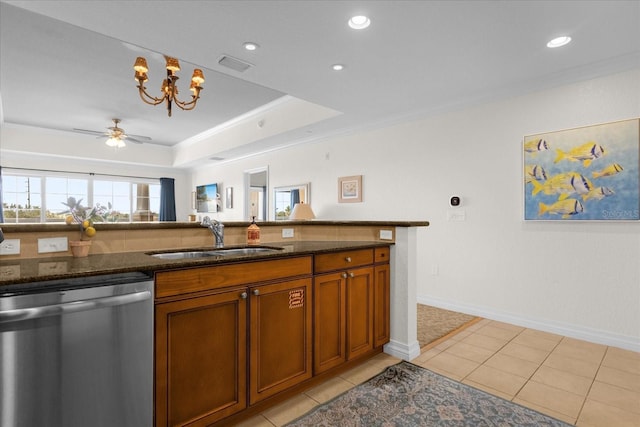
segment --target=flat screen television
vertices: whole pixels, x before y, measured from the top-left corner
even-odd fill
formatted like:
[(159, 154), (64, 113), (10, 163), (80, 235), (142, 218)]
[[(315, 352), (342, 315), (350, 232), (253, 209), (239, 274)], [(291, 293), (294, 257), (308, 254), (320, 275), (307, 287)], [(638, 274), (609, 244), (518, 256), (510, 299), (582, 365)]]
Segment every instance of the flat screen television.
[(202, 213), (206, 213), (217, 212), (217, 202), (219, 198), (217, 182), (212, 184), (202, 185), (196, 187), (196, 208), (197, 212)]

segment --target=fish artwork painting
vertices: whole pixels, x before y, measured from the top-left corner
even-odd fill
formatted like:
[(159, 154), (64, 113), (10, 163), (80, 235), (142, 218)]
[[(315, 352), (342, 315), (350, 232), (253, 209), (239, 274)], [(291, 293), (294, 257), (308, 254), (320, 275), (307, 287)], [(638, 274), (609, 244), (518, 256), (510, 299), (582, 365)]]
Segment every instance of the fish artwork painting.
[(524, 212), (525, 220), (546, 221), (611, 221), (640, 221), (640, 119), (631, 119), (585, 127), (526, 136), (523, 141), (523, 158)]

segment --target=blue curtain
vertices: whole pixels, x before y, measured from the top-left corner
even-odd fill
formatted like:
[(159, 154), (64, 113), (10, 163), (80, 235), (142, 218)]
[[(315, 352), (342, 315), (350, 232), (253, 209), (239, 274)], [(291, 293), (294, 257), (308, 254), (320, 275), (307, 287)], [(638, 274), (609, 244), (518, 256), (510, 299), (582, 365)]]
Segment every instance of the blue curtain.
[(295, 206), (295, 204), (300, 202), (300, 193), (298, 189), (293, 189), (295, 190), (291, 190), (290, 195), (290, 205), (292, 211)]
[(160, 192), (160, 204), (159, 221), (176, 221), (175, 194), (174, 178), (160, 178), (160, 183), (161, 187)]
[(3, 209), (2, 190), (2, 169), (0, 165), (0, 223), (4, 223)]

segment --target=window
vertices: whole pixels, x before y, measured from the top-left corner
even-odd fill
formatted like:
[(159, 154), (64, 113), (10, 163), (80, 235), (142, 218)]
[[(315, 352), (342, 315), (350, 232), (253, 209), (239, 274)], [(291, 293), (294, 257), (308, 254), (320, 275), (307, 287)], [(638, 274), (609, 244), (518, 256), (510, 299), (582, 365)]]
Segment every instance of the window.
[(66, 208), (65, 204), (70, 196), (80, 200), (84, 206), (94, 206), (98, 204), (107, 208), (108, 212), (104, 221), (117, 222), (158, 221), (160, 205), (160, 184), (151, 179), (128, 179), (128, 177), (98, 177), (78, 178), (65, 176), (54, 172), (44, 172), (34, 171), (29, 175), (10, 175), (3, 169), (2, 180), (3, 212), (6, 223), (64, 222)]
[(40, 177), (26, 176), (12, 176), (3, 174), (2, 181), (2, 196), (4, 219), (5, 223), (36, 223), (41, 222), (42, 204), (42, 181)]
[(82, 200), (82, 206), (90, 206), (88, 196), (88, 180), (84, 179), (75, 179), (63, 177), (46, 177), (45, 182), (45, 198), (46, 218), (45, 222), (64, 222), (66, 215), (62, 213), (69, 209), (63, 204), (67, 202), (69, 197), (73, 197), (78, 201)]

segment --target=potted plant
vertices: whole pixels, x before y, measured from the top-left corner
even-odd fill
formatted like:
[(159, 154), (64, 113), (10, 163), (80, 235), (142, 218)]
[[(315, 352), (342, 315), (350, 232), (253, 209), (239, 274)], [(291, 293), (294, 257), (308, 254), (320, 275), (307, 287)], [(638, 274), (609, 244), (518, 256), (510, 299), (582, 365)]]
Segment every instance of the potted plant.
[(106, 209), (98, 204), (94, 207), (90, 208), (81, 205), (82, 199), (77, 200), (73, 197), (69, 197), (63, 204), (70, 209), (62, 214), (68, 214), (65, 220), (68, 225), (76, 224), (79, 226), (80, 240), (70, 240), (69, 245), (74, 257), (84, 257), (88, 255), (91, 244), (91, 238), (96, 235), (96, 230), (94, 226), (94, 221), (104, 221), (103, 215)]

